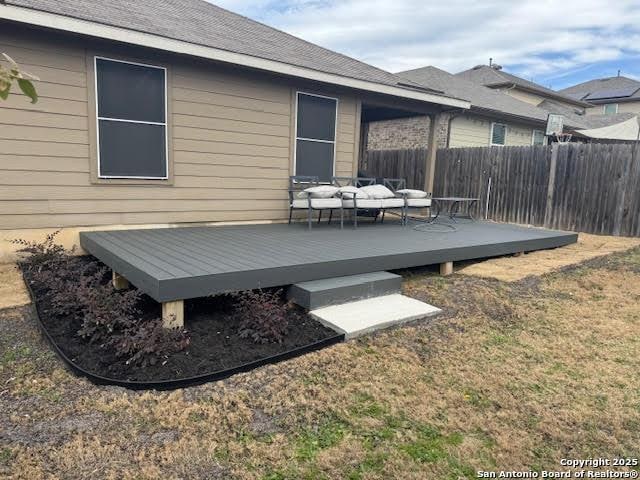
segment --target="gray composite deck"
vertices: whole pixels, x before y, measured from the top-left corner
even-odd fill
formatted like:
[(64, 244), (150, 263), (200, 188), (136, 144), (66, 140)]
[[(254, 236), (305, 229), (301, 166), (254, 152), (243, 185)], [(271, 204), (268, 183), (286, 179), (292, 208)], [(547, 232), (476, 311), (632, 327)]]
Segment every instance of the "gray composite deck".
[(357, 229), (347, 225), (343, 231), (333, 225), (317, 225), (310, 231), (302, 224), (185, 227), (175, 228), (81, 232), (80, 237), (82, 247), (155, 300), (161, 302), (200, 297), (224, 292), (285, 285), (324, 278), (442, 263), (557, 247), (577, 241), (577, 234), (512, 225), (481, 222), (455, 224), (454, 231), (444, 225), (437, 225), (425, 231), (393, 224), (364, 224)]

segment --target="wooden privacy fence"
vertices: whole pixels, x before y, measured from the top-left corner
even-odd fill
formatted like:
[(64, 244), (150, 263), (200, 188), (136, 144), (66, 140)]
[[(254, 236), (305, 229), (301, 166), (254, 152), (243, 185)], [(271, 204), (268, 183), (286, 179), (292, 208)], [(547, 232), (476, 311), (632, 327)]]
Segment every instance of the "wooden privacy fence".
[(475, 215), (494, 220), (600, 234), (640, 236), (640, 159), (632, 144), (575, 144), (544, 146), (467, 148), (438, 150), (434, 184), (434, 196), (467, 196), (480, 198)]
[(414, 188), (423, 189), (425, 176), (425, 163), (427, 156), (427, 149), (407, 149), (405, 150), (394, 150), (366, 151), (358, 168), (363, 172), (374, 177), (395, 178), (406, 178), (408, 188)]

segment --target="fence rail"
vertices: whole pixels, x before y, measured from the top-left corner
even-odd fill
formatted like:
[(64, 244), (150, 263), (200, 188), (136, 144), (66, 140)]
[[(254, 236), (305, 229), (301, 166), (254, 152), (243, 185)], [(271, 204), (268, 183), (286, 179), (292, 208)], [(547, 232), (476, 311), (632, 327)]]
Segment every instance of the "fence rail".
[[(434, 185), (434, 196), (465, 196), (481, 198), (474, 213), (487, 219), (593, 233), (629, 236), (640, 236), (640, 156), (632, 144), (575, 144), (566, 145), (511, 147), (491, 147), (440, 149), (437, 154)], [(424, 160), (427, 152), (423, 151), (390, 151), (368, 152), (368, 173), (377, 176), (406, 177), (409, 185), (420, 188), (424, 180)]]

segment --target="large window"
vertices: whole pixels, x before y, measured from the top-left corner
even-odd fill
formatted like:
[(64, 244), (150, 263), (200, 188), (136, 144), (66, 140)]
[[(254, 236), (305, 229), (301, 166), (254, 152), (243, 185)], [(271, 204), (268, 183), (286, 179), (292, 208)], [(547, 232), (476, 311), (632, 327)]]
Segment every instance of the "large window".
[(491, 146), (504, 146), (506, 142), (506, 137), (507, 127), (505, 124), (497, 123), (492, 123), (491, 130)]
[(95, 57), (96, 100), (98, 143), (98, 177), (106, 178), (168, 179), (167, 121), (166, 102), (166, 68), (133, 63), (99, 57)]
[(618, 106), (617, 102), (612, 104), (607, 104), (603, 105), (603, 113), (608, 115), (611, 114), (617, 114), (618, 112)]
[(532, 137), (532, 145), (545, 145), (546, 140), (545, 133), (544, 131), (538, 130), (533, 130)]
[(319, 177), (320, 181), (328, 182), (334, 174), (334, 168), (336, 136), (337, 108), (338, 100), (334, 98), (298, 92), (297, 93), (296, 109), (297, 113), (296, 125), (295, 168), (295, 175), (315, 176)]

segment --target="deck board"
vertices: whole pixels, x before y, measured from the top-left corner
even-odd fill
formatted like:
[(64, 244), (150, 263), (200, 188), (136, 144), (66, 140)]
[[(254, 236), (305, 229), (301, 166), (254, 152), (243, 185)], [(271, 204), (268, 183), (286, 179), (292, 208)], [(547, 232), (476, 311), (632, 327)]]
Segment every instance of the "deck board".
[(154, 299), (161, 302), (200, 297), (230, 291), (286, 285), (310, 280), (464, 260), (563, 246), (577, 241), (577, 234), (506, 224), (479, 222), (441, 225), (422, 231), (392, 223), (374, 224), (363, 222), (357, 230), (347, 224), (342, 231), (335, 225), (317, 225), (310, 231), (302, 224), (180, 227), (176, 228), (81, 232), (80, 237), (82, 247)]

